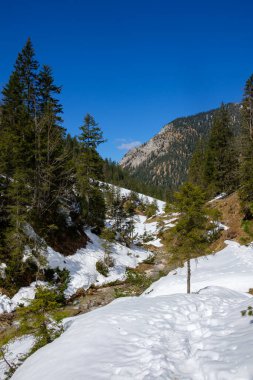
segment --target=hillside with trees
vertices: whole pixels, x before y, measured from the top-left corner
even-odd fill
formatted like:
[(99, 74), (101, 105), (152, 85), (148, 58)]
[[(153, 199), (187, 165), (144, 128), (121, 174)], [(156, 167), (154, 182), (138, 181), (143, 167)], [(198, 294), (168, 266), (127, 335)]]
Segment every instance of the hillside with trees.
[[(127, 152), (119, 164), (124, 168), (128, 170), (133, 176), (153, 185), (166, 187), (171, 192), (175, 191), (188, 178), (189, 164), (196, 147), (204, 140), (205, 141), (213, 124), (213, 120), (217, 110), (211, 110), (206, 112), (202, 112), (196, 115), (178, 118), (165, 125), (155, 136), (141, 146)], [(233, 132), (237, 137), (240, 133), (241, 117), (240, 104), (232, 103), (226, 105), (231, 121), (231, 127)]]
[[(167, 125), (151, 141), (128, 153), (120, 164), (101, 157), (97, 148), (106, 141), (100, 126), (91, 114), (87, 113), (81, 122), (78, 136), (70, 136), (63, 127), (63, 108), (58, 99), (62, 89), (55, 82), (51, 68), (37, 61), (32, 43), (29, 38), (18, 56), (8, 82), (3, 88), (0, 118), (0, 374), (4, 379), (31, 380), (35, 368), (37, 379), (71, 377), (75, 376), (100, 379), (104, 374), (89, 358), (91, 346), (93, 356), (105, 357), (116, 367), (106, 366), (107, 376), (120, 373), (126, 378), (138, 376), (145, 368), (145, 376), (152, 378), (157, 377), (157, 367), (164, 378), (179, 378), (185, 375), (181, 362), (191, 363), (187, 371), (202, 379), (210, 362), (217, 374), (232, 374), (230, 365), (221, 371), (216, 358), (231, 364), (231, 340), (240, 351), (236, 376), (248, 379), (250, 357), (244, 354), (244, 339), (249, 335), (250, 325), (244, 321), (252, 315), (252, 303), (246, 293), (252, 294), (253, 248), (249, 243), (253, 240), (253, 75), (247, 80), (241, 104), (221, 104), (219, 109), (178, 119)], [(145, 347), (140, 369), (135, 357), (139, 342)], [(175, 352), (175, 365), (160, 365), (166, 351), (170, 362)], [(204, 348), (203, 367), (198, 353), (202, 343)], [(97, 313), (79, 316), (109, 303)], [(129, 373), (129, 354), (135, 358)], [(115, 355), (115, 347), (124, 348), (120, 355)], [(78, 356), (85, 351), (86, 362)], [(152, 323), (145, 323), (147, 314)], [(208, 331), (207, 342), (202, 336)], [(121, 302), (110, 302), (124, 297)], [(71, 321), (63, 319), (75, 316)], [(177, 335), (171, 339), (171, 331)], [(131, 342), (127, 336), (133, 333)], [(67, 360), (69, 352), (73, 360)], [(152, 367), (144, 366), (151, 361)], [(125, 352), (125, 344), (130, 352)]]

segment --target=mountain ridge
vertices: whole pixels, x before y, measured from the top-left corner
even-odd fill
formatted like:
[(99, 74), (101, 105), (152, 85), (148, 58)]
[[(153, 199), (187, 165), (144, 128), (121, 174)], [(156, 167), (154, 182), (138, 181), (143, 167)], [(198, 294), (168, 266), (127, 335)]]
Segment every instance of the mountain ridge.
[[(146, 142), (140, 146), (135, 148), (127, 152), (120, 162), (121, 166), (126, 169), (133, 175), (141, 179), (150, 184), (166, 186), (173, 189), (178, 187), (187, 178), (189, 163), (196, 145), (201, 138), (206, 138), (211, 128), (213, 118), (217, 109), (213, 109), (205, 112), (200, 112), (193, 115), (177, 118), (164, 125), (159, 132)], [(239, 134), (240, 122), (240, 103), (228, 103), (227, 105), (231, 118), (231, 126), (235, 134)]]

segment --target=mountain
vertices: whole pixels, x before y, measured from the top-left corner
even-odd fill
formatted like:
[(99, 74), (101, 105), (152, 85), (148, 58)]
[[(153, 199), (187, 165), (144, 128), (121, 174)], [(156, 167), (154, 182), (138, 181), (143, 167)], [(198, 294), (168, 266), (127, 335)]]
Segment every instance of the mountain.
[[(164, 185), (171, 188), (177, 188), (182, 182), (186, 180), (188, 171), (189, 163), (197, 143), (200, 139), (206, 137), (211, 127), (213, 118), (217, 108), (209, 111), (196, 114), (191, 116), (178, 118), (165, 125), (158, 134), (142, 145), (129, 151), (123, 158), (120, 163), (121, 167), (128, 170), (133, 176), (137, 177), (147, 183), (155, 185)], [(240, 127), (240, 104), (236, 103), (230, 103), (227, 105), (231, 118), (231, 126), (237, 135)]]

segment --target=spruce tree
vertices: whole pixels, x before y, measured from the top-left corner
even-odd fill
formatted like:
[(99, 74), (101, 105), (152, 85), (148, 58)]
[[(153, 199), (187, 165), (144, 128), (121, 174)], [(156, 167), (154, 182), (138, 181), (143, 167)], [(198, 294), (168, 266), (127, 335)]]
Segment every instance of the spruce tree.
[(177, 265), (183, 265), (186, 261), (187, 265), (187, 293), (190, 293), (191, 289), (191, 260), (205, 254), (210, 240), (210, 231), (215, 230), (216, 225), (210, 222), (209, 218), (210, 212), (205, 206), (205, 193), (197, 186), (186, 182), (175, 195), (175, 201), (174, 206), (176, 211), (180, 213), (179, 219), (175, 227), (171, 228), (166, 237), (168, 251), (171, 253), (171, 262), (173, 262)]
[(99, 187), (97, 180), (103, 180), (103, 161), (97, 151), (97, 147), (102, 143), (105, 142), (102, 132), (95, 120), (91, 115), (87, 114), (84, 119), (84, 124), (80, 127), (81, 133), (78, 138), (80, 143), (80, 150), (76, 165), (77, 183), (79, 192), (82, 211), (83, 216), (87, 224), (95, 227), (99, 231), (103, 226), (105, 214), (105, 204), (104, 197)]
[(48, 219), (52, 218), (52, 209), (57, 210), (57, 205), (69, 185), (68, 179), (70, 176), (69, 169), (67, 169), (67, 155), (64, 147), (65, 129), (61, 126), (62, 120), (61, 116), (62, 108), (57, 97), (61, 93), (61, 88), (55, 85), (51, 69), (49, 66), (44, 65), (38, 74), (37, 81), (37, 113), (34, 120), (35, 130), (35, 159), (34, 202), (34, 210), (38, 217), (42, 215)]
[[(1, 196), (4, 201), (5, 208), (0, 209), (0, 218), (4, 223), (4, 230), (1, 234), (4, 238), (4, 243), (2, 249), (5, 256), (5, 262), (9, 262), (8, 271), (10, 271), (9, 279), (11, 274), (15, 272), (14, 268), (22, 259), (24, 244), (24, 238), (22, 233), (22, 229), (25, 221), (29, 220), (29, 207), (31, 204), (33, 183), (34, 159), (34, 128), (33, 121), (35, 112), (36, 96), (36, 71), (38, 66), (30, 39), (29, 38), (23, 49), (18, 55), (13, 71), (7, 84), (3, 90), (3, 97), (1, 109), (0, 138), (0, 172), (2, 176)], [(18, 277), (17, 271), (14, 277)]]
[(36, 75), (38, 67), (38, 63), (35, 58), (35, 54), (29, 38), (21, 52), (18, 55), (16, 62), (14, 66), (14, 70), (7, 85), (3, 89), (3, 96), (0, 135), (0, 169), (2, 173), (8, 177), (11, 177), (15, 168), (28, 171), (34, 169), (34, 128), (33, 121), (36, 110)]
[(208, 190), (209, 195), (215, 195), (222, 192), (230, 192), (236, 189), (238, 182), (238, 155), (235, 150), (234, 143), (234, 137), (231, 130), (229, 114), (227, 108), (222, 104), (220, 108), (215, 115), (207, 144), (204, 171), (204, 180), (205, 186)]
[[(44, 65), (40, 71), (30, 39), (29, 39), (18, 56), (8, 83), (3, 90), (3, 99), (1, 108), (0, 133), (0, 172), (1, 176), (0, 191), (1, 198), (0, 203), (0, 221), (1, 231), (0, 235), (1, 255), (7, 265), (7, 280), (13, 278), (13, 284), (19, 282), (21, 286), (28, 262), (23, 261), (24, 246), (26, 241), (24, 228), (26, 224), (32, 224), (42, 237), (46, 237), (51, 230), (52, 226), (58, 223), (57, 214), (62, 203), (69, 191), (73, 182), (65, 148), (65, 131), (61, 125), (61, 118), (62, 108), (57, 98), (60, 92), (61, 88), (55, 85), (51, 69)], [(32, 250), (37, 257), (39, 249), (36, 244), (35, 250), (33, 246)]]
[(205, 182), (205, 178), (204, 174), (206, 157), (206, 141), (202, 139), (200, 139), (200, 140), (197, 144), (191, 160), (190, 163), (188, 177), (189, 182), (190, 182), (202, 188), (205, 188), (206, 183)]
[(240, 175), (240, 197), (242, 202), (244, 214), (246, 219), (251, 219), (253, 216), (253, 75), (247, 80), (245, 87), (243, 100), (242, 117), (241, 140), (241, 152)]

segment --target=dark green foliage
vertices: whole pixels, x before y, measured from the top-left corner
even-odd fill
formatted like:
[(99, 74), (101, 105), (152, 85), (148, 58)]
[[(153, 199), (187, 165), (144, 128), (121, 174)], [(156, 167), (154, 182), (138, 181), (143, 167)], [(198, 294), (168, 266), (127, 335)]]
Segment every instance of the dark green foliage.
[[(96, 150), (97, 146), (103, 142), (102, 133), (92, 116), (86, 115), (84, 124), (81, 128), (82, 133), (78, 140), (69, 136), (65, 137), (65, 131), (62, 125), (62, 107), (58, 99), (62, 87), (55, 85), (52, 70), (46, 65), (39, 67), (31, 42), (29, 38), (17, 59), (8, 83), (4, 88), (0, 117), (0, 259), (7, 265), (5, 278), (0, 284), (12, 292), (36, 279), (44, 279), (46, 264), (44, 257), (41, 253), (45, 247), (42, 239), (30, 239), (26, 231), (29, 224), (41, 238), (43, 238), (56, 249), (65, 254), (71, 254), (73, 250), (85, 246), (87, 238), (83, 230), (83, 224), (91, 225), (98, 233), (104, 225), (105, 205), (104, 198), (95, 179), (102, 179), (103, 162)], [(29, 253), (29, 259), (23, 260), (25, 245)], [(82, 218), (80, 217), (79, 206), (81, 206)], [(78, 189), (78, 198), (74, 191)]]
[(241, 186), (240, 189), (240, 196), (245, 217), (245, 219), (253, 219), (253, 75), (247, 80), (244, 92), (242, 114), (242, 123), (241, 146), (241, 154), (240, 177)]
[(230, 125), (230, 120), (227, 108), (222, 104), (220, 108), (215, 115), (207, 145), (204, 171), (205, 183), (208, 187), (209, 193), (213, 195), (224, 192), (229, 193), (237, 188), (238, 184), (238, 155), (236, 150), (235, 150), (233, 138), (234, 138)]
[(154, 216), (158, 210), (158, 206), (156, 201), (155, 200), (151, 203), (147, 203), (147, 205), (145, 205), (145, 210), (144, 212), (145, 214), (148, 218)]
[(84, 125), (80, 127), (81, 133), (79, 137), (82, 146), (89, 151), (90, 150), (96, 150), (98, 146), (106, 141), (107, 140), (103, 139), (103, 134), (101, 130), (98, 126), (98, 123), (96, 123), (94, 117), (89, 114), (87, 114), (84, 119)]
[[(202, 139), (204, 142), (207, 137), (212, 126), (214, 116), (217, 110), (211, 110), (211, 111), (199, 113), (195, 115), (176, 119), (171, 122), (168, 129), (164, 134), (156, 135), (155, 139), (160, 140), (162, 145), (164, 140), (172, 141), (167, 151), (160, 150), (136, 167), (126, 167), (132, 176), (138, 180), (150, 185), (160, 186), (165, 189), (169, 196), (188, 178), (188, 174), (189, 164), (198, 142)], [(238, 136), (240, 132), (241, 117), (240, 112), (240, 104), (229, 103), (227, 106), (231, 120), (231, 127), (234, 135)], [(170, 197), (165, 197), (160, 195), (152, 195), (160, 199), (165, 200)]]
[(235, 138), (231, 126), (228, 108), (222, 104), (219, 110), (214, 115), (211, 129), (208, 137), (205, 141), (201, 140), (197, 146), (196, 150), (193, 155), (189, 171), (189, 180), (204, 189), (209, 197), (224, 192), (229, 193), (235, 190), (238, 186), (238, 169), (239, 159), (238, 149), (236, 149)]
[(253, 310), (252, 306), (248, 306), (247, 310), (245, 310), (241, 311), (242, 316), (253, 316)]
[(101, 260), (96, 262), (96, 270), (101, 274), (106, 277), (107, 277), (109, 272), (109, 268), (108, 267), (104, 261)]
[(133, 269), (129, 268), (127, 271), (127, 277), (126, 282), (131, 286), (133, 286), (138, 287), (138, 288), (143, 290), (143, 291), (148, 288), (151, 284), (152, 283), (152, 279), (147, 277), (145, 274), (140, 273), (137, 271)]
[(180, 217), (176, 225), (170, 229), (166, 236), (167, 246), (171, 255), (171, 261), (176, 263), (178, 265), (183, 265), (186, 261), (188, 266), (187, 287), (187, 292), (190, 293), (190, 279), (191, 275), (190, 260), (204, 254), (210, 242), (210, 231), (215, 230), (216, 225), (210, 222), (209, 217), (209, 211), (205, 206), (205, 195), (201, 189), (197, 186), (186, 182), (175, 195), (175, 207), (178, 212), (180, 212)]
[(94, 231), (99, 232), (104, 225), (105, 211), (105, 204), (103, 195), (100, 189), (97, 180), (102, 180), (103, 164), (102, 158), (101, 158), (96, 150), (97, 146), (104, 142), (101, 129), (100, 129), (92, 116), (87, 114), (84, 120), (84, 125), (80, 127), (81, 133), (79, 137), (79, 150), (76, 162), (76, 173), (78, 192), (80, 197), (81, 211), (85, 222), (90, 226), (94, 227)]
[(142, 173), (138, 173), (141, 175), (136, 176), (132, 175), (128, 170), (124, 169), (118, 164), (114, 162), (109, 159), (105, 159), (103, 165), (103, 173), (105, 182), (121, 187), (129, 189), (139, 193), (155, 197), (158, 199), (165, 200), (171, 196), (171, 192), (169, 191), (167, 186), (161, 186), (157, 184), (153, 184), (148, 181), (142, 180)]
[(65, 268), (61, 270), (58, 267), (54, 269), (50, 268), (46, 268), (45, 271), (44, 276), (46, 281), (47, 281), (53, 286), (57, 289), (57, 301), (61, 303), (62, 304), (64, 304), (66, 300), (65, 301), (64, 291), (66, 290), (70, 280), (70, 275), (69, 271)]
[(151, 265), (155, 264), (155, 256), (154, 255), (150, 255), (147, 259), (143, 261), (143, 263)]
[(101, 238), (111, 243), (112, 242), (116, 239), (115, 238), (116, 235), (114, 230), (104, 227), (100, 235)]
[(18, 308), (17, 313), (19, 318), (20, 326), (20, 331), (24, 334), (33, 334), (36, 338), (36, 343), (33, 348), (33, 352), (47, 344), (51, 342), (57, 337), (59, 336), (62, 331), (62, 326), (57, 323), (53, 318), (52, 311), (55, 310), (61, 306), (61, 303), (59, 301), (59, 295), (57, 291), (43, 287), (38, 287), (36, 293), (34, 300), (32, 300), (28, 306)]
[(207, 147), (207, 143), (206, 139), (200, 139), (196, 146), (196, 148), (192, 156), (190, 163), (188, 178), (189, 182), (190, 182), (199, 186), (204, 189), (206, 185), (205, 168), (206, 159)]

